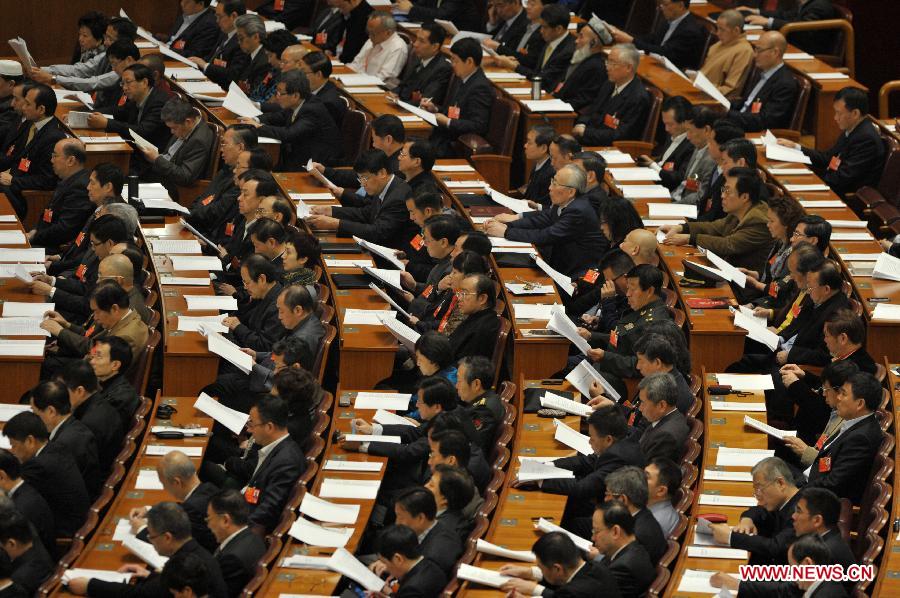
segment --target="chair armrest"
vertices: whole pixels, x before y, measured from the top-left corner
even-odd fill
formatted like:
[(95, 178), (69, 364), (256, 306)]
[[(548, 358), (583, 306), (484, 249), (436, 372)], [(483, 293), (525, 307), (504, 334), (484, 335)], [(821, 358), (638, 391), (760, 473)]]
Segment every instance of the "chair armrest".
[(846, 20), (842, 19), (826, 19), (828, 20), (806, 21), (801, 21), (788, 23), (779, 30), (786, 38), (790, 33), (799, 32), (834, 30), (839, 30), (843, 32), (844, 36), (844, 53), (845, 65), (849, 72), (850, 79), (855, 78), (855, 33), (852, 24)]
[(494, 151), (493, 146), (485, 139), (481, 136), (476, 134), (466, 134), (460, 136), (457, 141), (465, 150), (467, 153), (474, 154), (485, 154)]
[(473, 153), (469, 158), (475, 168), (491, 186), (491, 187), (506, 194), (509, 187), (509, 176), (512, 157), (497, 154), (477, 153)]
[(198, 179), (195, 182), (188, 186), (181, 186), (177, 187), (178, 193), (178, 203), (188, 208), (196, 198), (207, 189), (211, 181), (204, 179)]

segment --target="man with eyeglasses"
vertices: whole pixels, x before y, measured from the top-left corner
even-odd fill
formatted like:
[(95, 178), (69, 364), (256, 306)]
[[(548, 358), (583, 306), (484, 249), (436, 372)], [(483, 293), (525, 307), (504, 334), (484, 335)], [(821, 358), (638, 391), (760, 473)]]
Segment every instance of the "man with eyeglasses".
[(784, 63), (783, 58), (787, 48), (787, 42), (784, 36), (776, 31), (769, 31), (762, 34), (754, 44), (755, 65), (759, 73), (758, 78), (747, 96), (732, 102), (728, 117), (738, 123), (746, 132), (756, 132), (768, 129), (789, 129), (799, 96), (799, 84)]
[(584, 193), (586, 189), (586, 173), (575, 164), (562, 167), (551, 180), (549, 190), (551, 208), (519, 214), (501, 214), (486, 222), (483, 228), (490, 236), (534, 244), (550, 266), (568, 276), (579, 276), (599, 260), (608, 244), (600, 231), (596, 213)]
[(725, 523), (710, 524), (716, 544), (750, 551), (750, 565), (775, 565), (787, 563), (787, 549), (796, 537), (793, 522), (793, 515), (800, 496), (793, 473), (786, 463), (777, 457), (769, 457), (761, 461), (751, 469), (754, 495), (759, 505), (741, 513), (739, 524), (733, 527)]
[[(342, 125), (344, 117), (348, 109), (347, 101), (330, 77), (332, 73), (332, 64), (327, 55), (322, 52), (307, 52), (303, 46), (295, 45), (285, 49), (282, 55), (282, 72), (289, 72), (295, 56), (297, 60), (297, 68), (303, 72), (309, 81), (311, 93), (319, 98), (325, 105), (338, 127)], [(300, 49), (304, 52), (302, 56), (298, 56)]]
[(221, 31), (212, 54), (208, 61), (202, 57), (195, 55), (190, 56), (189, 60), (197, 65), (206, 75), (211, 80), (226, 89), (231, 81), (239, 81), (242, 74), (250, 64), (250, 58), (248, 54), (242, 51), (236, 33), (235, 21), (247, 12), (243, 0), (222, 0), (215, 6), (215, 19)]
[(636, 38), (616, 27), (610, 27), (610, 32), (617, 43), (633, 43), (639, 49), (649, 54), (657, 54), (665, 56), (680, 69), (699, 69), (706, 40), (706, 32), (690, 12), (690, 0), (657, 0), (657, 6), (663, 18), (657, 27), (649, 36)]
[[(423, 23), (422, 27), (416, 30), (411, 49), (412, 53), (401, 75), (396, 92), (400, 99), (418, 106), (423, 99), (441, 98), (445, 96), (452, 73), (450, 62), (442, 55), (441, 48), (446, 38), (446, 30), (438, 23)], [(510, 4), (519, 5), (514, 0)]]

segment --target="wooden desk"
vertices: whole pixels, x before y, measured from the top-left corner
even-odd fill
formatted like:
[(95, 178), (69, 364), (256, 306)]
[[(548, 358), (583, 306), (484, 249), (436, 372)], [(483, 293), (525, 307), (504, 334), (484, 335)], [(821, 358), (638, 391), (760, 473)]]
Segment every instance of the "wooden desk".
[[(117, 143), (85, 143), (85, 149), (87, 156), (85, 167), (89, 169), (93, 168), (96, 164), (106, 162), (116, 165), (121, 171), (127, 175), (131, 156), (133, 151), (129, 143), (119, 142)], [(116, 136), (116, 134), (97, 129), (83, 128), (72, 128), (68, 126), (67, 114), (71, 111), (87, 111), (89, 110), (78, 101), (66, 101), (57, 105), (56, 115), (72, 135), (84, 141), (87, 138)]]

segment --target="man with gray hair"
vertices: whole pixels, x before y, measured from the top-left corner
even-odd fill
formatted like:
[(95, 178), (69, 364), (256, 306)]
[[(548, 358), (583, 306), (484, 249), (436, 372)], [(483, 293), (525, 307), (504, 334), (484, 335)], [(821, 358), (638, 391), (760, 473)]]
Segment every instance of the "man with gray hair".
[(97, 218), (106, 214), (110, 214), (122, 220), (125, 225), (127, 234), (133, 239), (139, 226), (139, 217), (136, 209), (129, 204), (116, 201), (99, 206), (96, 213)]
[(608, 243), (600, 231), (597, 215), (585, 193), (587, 177), (585, 171), (575, 164), (569, 164), (560, 169), (551, 180), (549, 188), (550, 208), (516, 215), (510, 214), (499, 215), (485, 223), (484, 228), (489, 235), (516, 241), (533, 243), (550, 266), (569, 276), (580, 276), (593, 264), (597, 262), (608, 247)]
[[(194, 555), (204, 563), (209, 573), (209, 598), (228, 598), (228, 592), (219, 565), (212, 555), (191, 537), (191, 522), (183, 508), (174, 502), (162, 502), (152, 507), (147, 514), (147, 532), (149, 541), (160, 556), (169, 557), (170, 561), (177, 555), (180, 559), (187, 555)], [(67, 590), (75, 594), (103, 598), (118, 598), (124, 596), (169, 596), (161, 581), (166, 575), (168, 564), (161, 572), (151, 571), (143, 565), (129, 564), (124, 567), (139, 580), (136, 586), (126, 583), (111, 582), (98, 579), (81, 577), (69, 580)]]
[(267, 54), (263, 47), (263, 42), (267, 39), (267, 34), (263, 20), (258, 15), (250, 14), (239, 15), (235, 20), (236, 37), (241, 51), (249, 57), (249, 62), (237, 76), (236, 81), (247, 93), (258, 86), (270, 71), (270, 67)]
[(572, 133), (584, 145), (610, 145), (616, 140), (641, 139), (648, 115), (651, 101), (650, 96), (640, 79), (636, 76), (640, 58), (640, 54), (633, 44), (617, 44), (610, 52), (606, 61), (608, 80), (600, 89), (595, 101), (585, 109), (583, 115), (578, 118)]
[(644, 546), (653, 561), (659, 561), (668, 548), (667, 540), (658, 522), (647, 506), (649, 498), (649, 489), (645, 471), (640, 467), (628, 465), (621, 468), (607, 475), (604, 501), (615, 500), (621, 502), (628, 510), (634, 518), (634, 534), (640, 544)]
[(83, 143), (76, 138), (65, 138), (58, 141), (53, 149), (50, 161), (55, 174), (60, 179), (49, 204), (44, 210), (33, 229), (26, 234), (32, 246), (46, 248), (48, 255), (59, 252), (59, 246), (69, 243), (74, 240), (84, 222), (88, 219), (95, 207), (88, 198), (87, 188), (89, 173), (85, 168), (86, 155)]
[[(219, 490), (216, 486), (208, 482), (201, 482), (194, 464), (186, 454), (176, 449), (165, 455), (156, 466), (157, 476), (165, 491), (175, 499), (187, 515), (190, 521), (191, 535), (201, 546), (210, 551), (214, 551), (218, 543), (206, 523), (207, 508), (209, 501)], [(129, 517), (132, 531), (138, 538), (146, 541), (148, 518), (148, 507), (139, 507), (131, 510)]]
[(671, 373), (653, 373), (642, 379), (638, 385), (639, 391), (638, 407), (646, 425), (640, 433), (639, 445), (647, 461), (662, 457), (680, 461), (682, 450), (689, 433), (689, 428), (685, 415), (677, 409), (676, 400), (678, 394), (678, 388)]
[(742, 512), (738, 525), (732, 527), (726, 523), (712, 524), (713, 537), (717, 544), (745, 550), (751, 552), (750, 565), (787, 564), (787, 549), (796, 538), (793, 516), (797, 503), (801, 497), (791, 470), (784, 461), (776, 457), (770, 457), (762, 460), (751, 469), (754, 495), (759, 505)]
[(376, 11), (369, 16), (366, 27), (369, 38), (365, 43), (350, 65), (355, 72), (368, 74), (379, 78), (387, 84), (389, 88), (394, 88), (399, 82), (399, 78), (407, 60), (408, 50), (407, 44), (397, 33), (397, 25), (391, 13)]

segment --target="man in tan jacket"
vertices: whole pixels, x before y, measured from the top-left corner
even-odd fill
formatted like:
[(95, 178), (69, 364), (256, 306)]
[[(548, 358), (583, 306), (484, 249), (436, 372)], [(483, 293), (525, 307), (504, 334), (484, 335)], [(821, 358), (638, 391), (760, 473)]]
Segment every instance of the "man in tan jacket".
[(730, 97), (738, 97), (753, 64), (754, 53), (753, 47), (747, 39), (743, 32), (743, 17), (741, 13), (735, 10), (726, 10), (719, 15), (716, 22), (716, 35), (720, 40), (710, 47), (705, 62), (700, 70), (723, 95)]

